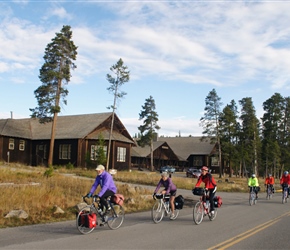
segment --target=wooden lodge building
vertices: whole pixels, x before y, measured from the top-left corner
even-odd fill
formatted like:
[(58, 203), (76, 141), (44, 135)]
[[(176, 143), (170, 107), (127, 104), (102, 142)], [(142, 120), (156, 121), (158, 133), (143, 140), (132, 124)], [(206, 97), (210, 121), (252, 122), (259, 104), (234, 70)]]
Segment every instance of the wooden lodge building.
[[(81, 167), (92, 168), (97, 166), (95, 152), (100, 135), (104, 141), (104, 149), (107, 154), (112, 114), (112, 112), (104, 113), (64, 116), (58, 116), (53, 156), (53, 165), (63, 165), (72, 164), (76, 167)], [(32, 118), (26, 119), (0, 119), (0, 161), (9, 162), (14, 162), (34, 166), (42, 165), (47, 166), (47, 162), (49, 151), (52, 123), (41, 124), (38, 119)], [(153, 150), (154, 166), (157, 171), (162, 166), (169, 165), (174, 166), (177, 170), (182, 171), (190, 167), (199, 167), (206, 165), (213, 169), (218, 168), (216, 152), (216, 145), (210, 144), (209, 140), (201, 141), (201, 137), (159, 137), (153, 144)], [(115, 113), (113, 130), (111, 141), (109, 169), (127, 170), (133, 168), (145, 168), (150, 169), (150, 147), (146, 146), (143, 148), (138, 146), (136, 142), (130, 135), (116, 114)]]

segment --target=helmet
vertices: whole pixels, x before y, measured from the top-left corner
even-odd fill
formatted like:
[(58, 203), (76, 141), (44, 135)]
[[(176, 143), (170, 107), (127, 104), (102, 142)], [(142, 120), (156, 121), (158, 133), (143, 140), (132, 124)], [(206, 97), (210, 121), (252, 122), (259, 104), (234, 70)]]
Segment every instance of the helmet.
[(270, 177), (273, 175), (269, 174), (267, 175)]
[(203, 171), (204, 169), (204, 171), (208, 171), (208, 167), (204, 166), (200, 169)]
[(288, 175), (288, 171), (286, 171), (285, 170), (284, 175)]
[(252, 174), (252, 178), (255, 178), (257, 176), (254, 174)]

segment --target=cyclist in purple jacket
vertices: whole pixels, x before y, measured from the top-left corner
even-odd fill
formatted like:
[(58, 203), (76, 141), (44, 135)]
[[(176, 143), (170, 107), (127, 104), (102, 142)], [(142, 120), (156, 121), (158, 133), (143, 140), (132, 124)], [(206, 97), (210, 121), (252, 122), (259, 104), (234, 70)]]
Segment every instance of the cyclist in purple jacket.
[(171, 214), (170, 219), (172, 219), (176, 216), (174, 216), (174, 212), (175, 208), (174, 201), (176, 195), (177, 189), (171, 178), (169, 178), (169, 174), (166, 172), (162, 172), (160, 181), (158, 183), (153, 195), (153, 197), (154, 199), (156, 194), (162, 185), (164, 187), (164, 190), (161, 191), (162, 194), (170, 194), (170, 204), (172, 213)]
[(100, 202), (103, 208), (103, 211), (108, 211), (108, 206), (107, 199), (108, 197), (113, 195), (117, 192), (117, 188), (110, 173), (109, 173), (105, 171), (105, 167), (102, 165), (98, 165), (96, 169), (97, 173), (97, 175), (94, 183), (91, 188), (90, 192), (85, 196), (89, 197), (92, 197), (93, 194), (99, 185), (100, 185), (101, 189), (99, 193), (96, 195), (100, 198)]

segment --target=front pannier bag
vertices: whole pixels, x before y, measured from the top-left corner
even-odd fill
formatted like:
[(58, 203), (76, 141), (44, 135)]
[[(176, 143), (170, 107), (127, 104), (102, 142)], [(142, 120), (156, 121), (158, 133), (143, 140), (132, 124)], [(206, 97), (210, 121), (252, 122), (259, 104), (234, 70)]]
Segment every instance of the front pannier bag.
[(192, 190), (192, 192), (193, 194), (199, 196), (205, 195), (204, 194), (204, 188), (196, 187)]

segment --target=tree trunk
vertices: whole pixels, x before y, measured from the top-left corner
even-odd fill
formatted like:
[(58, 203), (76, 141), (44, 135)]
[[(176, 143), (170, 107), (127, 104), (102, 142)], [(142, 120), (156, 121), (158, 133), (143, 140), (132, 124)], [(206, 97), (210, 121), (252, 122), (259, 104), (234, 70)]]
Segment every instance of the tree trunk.
[(55, 133), (57, 118), (57, 113), (54, 113), (54, 115), (52, 123), (51, 136), (49, 152), (48, 162), (48, 166), (52, 166), (53, 164), (53, 157), (54, 145), (55, 137)]

